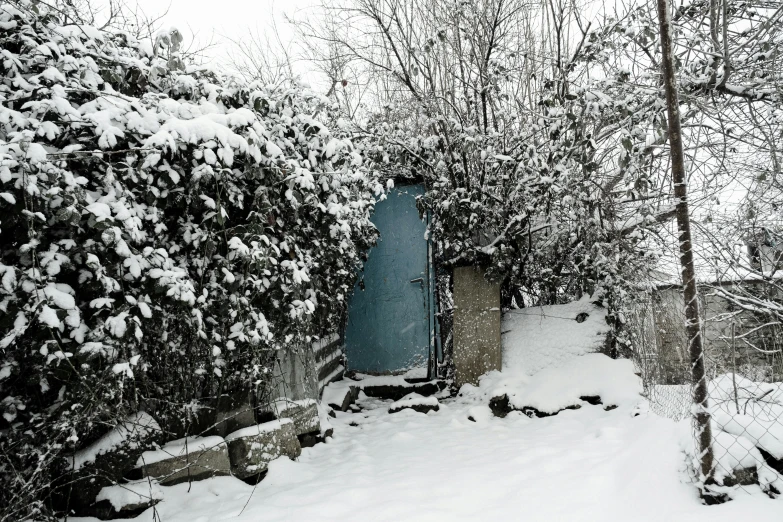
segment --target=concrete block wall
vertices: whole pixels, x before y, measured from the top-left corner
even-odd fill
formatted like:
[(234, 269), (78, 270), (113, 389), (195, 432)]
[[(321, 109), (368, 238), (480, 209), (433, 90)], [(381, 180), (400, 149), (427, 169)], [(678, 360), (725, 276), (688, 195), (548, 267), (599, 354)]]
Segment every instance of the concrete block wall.
[(281, 351), (274, 368), (273, 381), (275, 389), (270, 392), (268, 400), (274, 400), (281, 397), (291, 400), (318, 399), (318, 378), (314, 351), (312, 347), (306, 344), (295, 350), (289, 350)]
[[(735, 344), (736, 351), (732, 353), (731, 339), (733, 323), (734, 333), (738, 336), (755, 329), (759, 324), (759, 319), (749, 312), (737, 310), (730, 301), (716, 294), (714, 286), (702, 285), (699, 289), (700, 307), (702, 318), (702, 333), (706, 358), (708, 377), (712, 378), (716, 375), (732, 369), (732, 359), (734, 357), (738, 370), (744, 365), (761, 368), (769, 365), (774, 376), (783, 375), (783, 357), (770, 356), (747, 346), (740, 341)], [(687, 334), (685, 329), (684, 312), (684, 299), (680, 286), (656, 289), (653, 299), (658, 357), (662, 372), (662, 384), (684, 384), (689, 382), (690, 369)], [(759, 334), (763, 331), (759, 331), (749, 339), (756, 345), (766, 347)], [(763, 380), (756, 375), (747, 375), (755, 380)]]
[(324, 387), (332, 381), (341, 379), (345, 372), (343, 348), (338, 334), (334, 333), (323, 338), (313, 344), (318, 380), (317, 391), (318, 397), (323, 391)]
[(480, 377), (491, 370), (498, 370), (502, 369), (501, 352), (501, 327), (500, 292), (499, 284), (488, 283), (484, 277), (484, 271), (476, 267), (462, 267), (454, 269), (454, 289), (453, 360), (455, 368), (455, 385), (459, 387), (467, 383), (477, 385)]
[(274, 389), (267, 391), (267, 400), (274, 400), (278, 398), (285, 398), (291, 400), (318, 399), (326, 384), (334, 380), (340, 379), (345, 371), (343, 351), (340, 336), (336, 333), (332, 333), (294, 350), (281, 352), (275, 363), (273, 379)]
[(688, 340), (684, 321), (685, 307), (681, 289), (677, 288), (668, 288), (657, 291), (653, 299), (653, 306), (658, 362), (658, 384), (687, 384), (690, 380)]

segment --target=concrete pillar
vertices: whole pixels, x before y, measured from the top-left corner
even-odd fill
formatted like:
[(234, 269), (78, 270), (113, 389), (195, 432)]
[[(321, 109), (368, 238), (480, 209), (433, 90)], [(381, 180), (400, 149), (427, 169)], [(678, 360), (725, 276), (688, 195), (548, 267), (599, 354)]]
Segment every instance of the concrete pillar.
[(489, 371), (501, 369), (501, 332), (500, 291), (499, 284), (489, 284), (484, 277), (484, 271), (476, 267), (461, 267), (454, 270), (454, 292), (453, 355), (456, 384), (459, 387), (467, 383), (477, 385), (480, 377)]

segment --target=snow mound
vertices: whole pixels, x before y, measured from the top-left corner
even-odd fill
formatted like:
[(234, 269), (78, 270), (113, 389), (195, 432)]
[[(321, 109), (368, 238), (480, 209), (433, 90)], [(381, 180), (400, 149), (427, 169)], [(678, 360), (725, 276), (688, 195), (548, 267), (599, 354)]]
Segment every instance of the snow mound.
[[(503, 373), (488, 376), (486, 384), (491, 397), (506, 395), (514, 410), (529, 407), (545, 413), (555, 413), (568, 407), (581, 404), (580, 397), (599, 397), (603, 405), (633, 408), (640, 402), (641, 384), (640, 379), (635, 375), (633, 363), (625, 359), (612, 359), (600, 353), (593, 353), (571, 358), (560, 365), (547, 368), (530, 377)], [(486, 385), (482, 380), (482, 388)]]
[(134, 506), (146, 504), (152, 501), (158, 501), (163, 499), (163, 492), (156, 481), (148, 479), (143, 479), (138, 481), (110, 486), (102, 488), (96, 498), (96, 503), (107, 499), (117, 513), (127, 506)]
[[(692, 441), (690, 421), (678, 423), (653, 415), (635, 417), (607, 413), (596, 407), (582, 409), (540, 421), (516, 414), (500, 420), (467, 396), (443, 401), (438, 415), (388, 415), (385, 402), (359, 415), (339, 412), (333, 420), (336, 435), (327, 443), (304, 449), (297, 462), (281, 458), (270, 463), (267, 477), (255, 487), (233, 477), (218, 477), (163, 488), (165, 500), (135, 520), (147, 522), (156, 515), (165, 522), (225, 521), (236, 522), (282, 522), (316, 520), (327, 522), (474, 521), (683, 522), (781, 522), (783, 499), (770, 500), (757, 485), (737, 489), (734, 502), (704, 507), (687, 473), (683, 450), (684, 441)], [(98, 522), (94, 519), (72, 519), (68, 522)]]
[(763, 449), (777, 459), (783, 459), (783, 426), (778, 419), (764, 420), (750, 415), (736, 414), (732, 415), (717, 411), (712, 414), (713, 421), (721, 430), (736, 436), (741, 436), (750, 440), (758, 447)]
[(158, 450), (146, 451), (141, 455), (136, 464), (136, 468), (169, 459), (174, 457), (183, 456), (189, 453), (200, 452), (211, 449), (220, 450), (225, 444), (224, 438), (217, 436), (201, 437), (193, 436), (174, 440), (167, 443)]
[(338, 406), (342, 405), (344, 400), (347, 395), (352, 393), (351, 387), (356, 386), (356, 382), (347, 380), (341, 380), (339, 381), (335, 381), (330, 383), (324, 388), (321, 399), (322, 403), (328, 405), (333, 404)]
[(502, 350), (503, 372), (511, 371), (517, 374), (532, 375), (548, 367), (558, 365), (574, 357), (597, 351), (601, 347), (610, 328), (606, 321), (606, 310), (591, 303), (589, 297), (585, 296), (581, 300), (566, 304), (511, 310), (505, 313), (502, 322)]
[(722, 431), (749, 439), (756, 446), (765, 450), (777, 459), (783, 459), (783, 424), (780, 420), (783, 416), (783, 383), (755, 382), (741, 376), (728, 373), (718, 377), (709, 383), (710, 408), (714, 424)]
[(434, 396), (425, 397), (417, 393), (410, 393), (401, 399), (392, 403), (389, 408), (391, 410), (395, 409), (408, 408), (415, 406), (439, 406), (439, 401)]
[(409, 379), (426, 379), (427, 377), (428, 371), (427, 367), (417, 367), (407, 370), (404, 375), (404, 378)]
[(162, 430), (155, 419), (145, 412), (138, 412), (128, 417), (108, 433), (87, 447), (76, 452), (70, 466), (75, 470), (79, 470), (82, 466), (93, 463), (98, 456), (112, 451), (126, 444), (135, 449), (140, 440)]
[(719, 484), (723, 484), (725, 479), (734, 475), (734, 471), (755, 468), (758, 473), (759, 482), (761, 486), (766, 486), (778, 480), (778, 475), (767, 464), (753, 442), (744, 437), (719, 431), (713, 434), (713, 449), (715, 461), (715, 479)]

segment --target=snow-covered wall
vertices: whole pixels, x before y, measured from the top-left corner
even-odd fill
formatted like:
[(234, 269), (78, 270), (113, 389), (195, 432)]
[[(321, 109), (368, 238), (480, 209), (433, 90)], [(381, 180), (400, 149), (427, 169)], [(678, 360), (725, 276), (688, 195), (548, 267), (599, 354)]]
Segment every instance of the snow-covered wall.
[(512, 310), (507, 311), (503, 319), (503, 366), (502, 371), (491, 372), (482, 377), (477, 393), (474, 387), (462, 386), (461, 393), (465, 396), (474, 395), (489, 399), (489, 406), (495, 415), (504, 416), (502, 410), (518, 410), (530, 415), (553, 415), (565, 409), (580, 408), (583, 404), (602, 405), (609, 409), (623, 408), (628, 411), (639, 404), (641, 387), (632, 361), (628, 359), (613, 359), (603, 353), (611, 329), (606, 320), (606, 310), (590, 302), (587, 296), (580, 300), (567, 304)]
[(345, 370), (342, 346), (340, 336), (336, 333), (326, 335), (307, 346), (303, 346), (295, 351), (287, 351), (281, 354), (275, 365), (273, 381), (275, 385), (268, 398), (274, 400), (281, 398), (297, 401), (307, 399), (318, 399), (325, 385), (334, 380), (341, 378)]
[(569, 304), (536, 307), (506, 311), (502, 323), (502, 350), (504, 372), (508, 370), (527, 375), (532, 375), (550, 366), (556, 365), (576, 356), (598, 351), (603, 347), (610, 329), (606, 321), (606, 310), (591, 303), (588, 296)]

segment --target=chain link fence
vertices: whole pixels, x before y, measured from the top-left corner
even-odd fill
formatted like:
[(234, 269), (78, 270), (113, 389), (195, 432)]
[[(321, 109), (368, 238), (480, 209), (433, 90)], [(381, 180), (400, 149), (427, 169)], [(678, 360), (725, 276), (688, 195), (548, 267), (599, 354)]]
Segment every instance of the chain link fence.
[[(708, 390), (708, 409), (711, 419), (713, 461), (711, 474), (701, 486), (707, 502), (727, 500), (739, 490), (761, 490), (773, 497), (783, 492), (783, 324), (764, 310), (737, 306), (730, 289), (716, 285), (700, 288), (704, 353)], [(681, 288), (674, 286), (653, 289), (640, 296), (630, 309), (626, 321), (634, 347), (634, 356), (651, 412), (679, 422), (694, 417), (698, 409), (693, 402), (690, 358), (684, 322), (684, 303)], [(699, 455), (693, 450), (694, 470), (698, 470)], [(700, 435), (694, 429), (694, 441)], [(694, 479), (699, 480), (698, 473), (694, 471)]]

